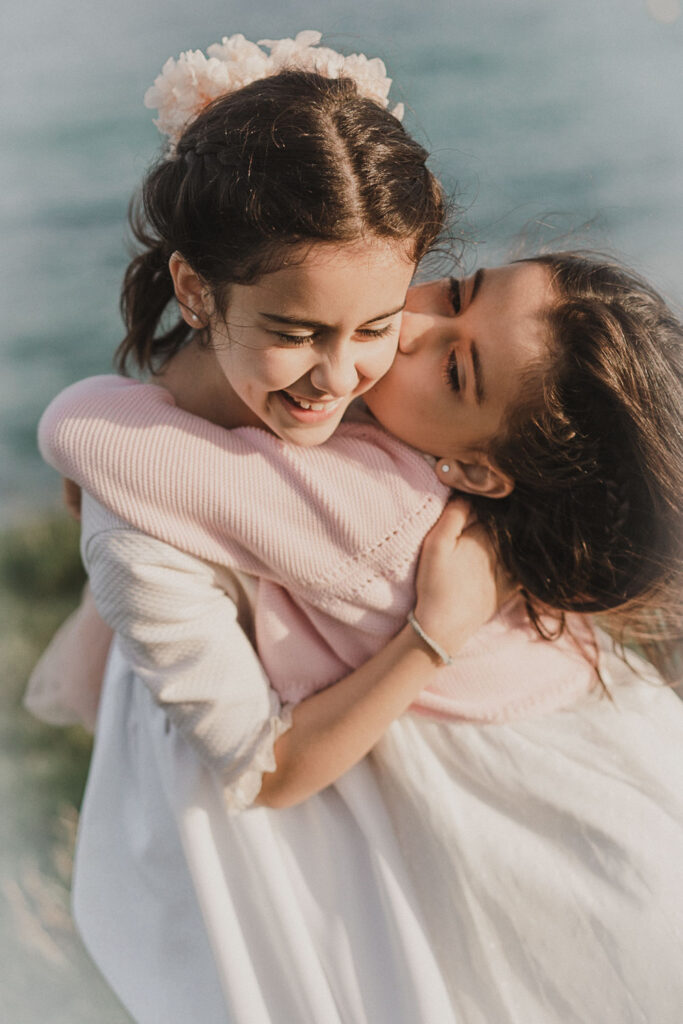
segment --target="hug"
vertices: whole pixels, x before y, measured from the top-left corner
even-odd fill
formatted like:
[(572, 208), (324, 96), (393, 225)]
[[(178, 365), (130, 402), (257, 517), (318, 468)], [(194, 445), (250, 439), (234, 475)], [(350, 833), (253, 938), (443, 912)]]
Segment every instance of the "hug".
[[(148, 96), (171, 142), (146, 177), (132, 223), (138, 246), (121, 288), (126, 333), (117, 355), (121, 372), (135, 365), (147, 378), (99, 377), (72, 386), (55, 399), (40, 422), (41, 451), (61, 473), (83, 488), (82, 550), (98, 615), (90, 629), (114, 634), (103, 677), (81, 683), (102, 690), (92, 764), (81, 817), (74, 881), (74, 915), (90, 954), (137, 1021), (467, 1023), (677, 1021), (681, 1003), (683, 788), (681, 702), (646, 661), (623, 647), (681, 633), (682, 323), (652, 287), (626, 268), (586, 252), (542, 253), (499, 267), (412, 285), (420, 261), (442, 238), (449, 204), (420, 147), (387, 108), (388, 81), (381, 63), (320, 48), (317, 32), (258, 46), (238, 36), (168, 63)], [(49, 649), (36, 684), (49, 689)]]

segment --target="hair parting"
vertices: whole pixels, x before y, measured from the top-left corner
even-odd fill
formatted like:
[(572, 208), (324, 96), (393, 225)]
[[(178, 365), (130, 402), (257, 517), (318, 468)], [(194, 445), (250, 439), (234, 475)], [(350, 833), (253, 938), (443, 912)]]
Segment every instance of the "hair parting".
[(427, 152), (408, 135), (398, 120), (376, 101), (362, 96), (351, 79), (331, 79), (311, 72), (284, 71), (216, 99), (185, 129), (171, 158), (162, 158), (152, 167), (143, 184), (141, 196), (131, 208), (130, 225), (139, 249), (125, 275), (120, 304), (128, 332), (117, 352), (119, 370), (125, 371), (131, 359), (141, 368), (154, 371), (192, 338), (193, 330), (181, 318), (164, 328), (164, 319), (173, 307), (174, 293), (167, 263), (177, 250), (211, 291), (217, 308), (224, 308), (230, 283), (249, 284), (299, 256), (302, 249), (319, 242), (341, 244), (372, 236), (403, 246), (415, 264), (436, 243), (444, 225), (446, 205), (442, 189), (426, 165)]

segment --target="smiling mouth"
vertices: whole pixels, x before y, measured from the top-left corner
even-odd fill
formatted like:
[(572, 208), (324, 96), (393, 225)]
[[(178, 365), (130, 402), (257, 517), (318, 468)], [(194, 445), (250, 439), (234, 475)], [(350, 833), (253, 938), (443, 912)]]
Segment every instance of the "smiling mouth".
[(296, 408), (314, 412), (324, 412), (331, 413), (340, 403), (342, 399), (330, 400), (323, 402), (318, 402), (296, 397), (283, 390), (280, 393), (290, 404)]

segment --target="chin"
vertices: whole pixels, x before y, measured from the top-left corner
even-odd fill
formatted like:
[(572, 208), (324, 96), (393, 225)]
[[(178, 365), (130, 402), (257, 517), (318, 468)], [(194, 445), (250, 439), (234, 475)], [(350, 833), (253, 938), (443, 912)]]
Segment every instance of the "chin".
[(339, 425), (340, 420), (333, 426), (327, 426), (323, 429), (319, 428), (305, 428), (297, 430), (287, 430), (279, 434), (282, 440), (300, 447), (315, 447), (325, 443), (335, 432)]
[(311, 436), (307, 434), (299, 434), (295, 436), (291, 436), (284, 439), (297, 446), (306, 448), (319, 446), (325, 443), (331, 437), (333, 432), (329, 432), (324, 435), (319, 435)]

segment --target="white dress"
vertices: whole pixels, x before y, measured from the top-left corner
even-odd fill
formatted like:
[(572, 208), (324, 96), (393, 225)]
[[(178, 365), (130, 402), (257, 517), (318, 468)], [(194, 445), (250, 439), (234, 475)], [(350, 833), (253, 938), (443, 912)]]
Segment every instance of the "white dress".
[[(469, 725), (408, 713), (394, 723), (372, 753), (332, 786), (291, 810), (238, 809), (249, 801), (287, 718), (249, 646), (249, 582), (234, 576), (230, 587), (217, 570), (131, 529), (86, 515), (84, 546), (94, 592), (114, 594), (111, 572), (132, 572), (108, 608), (120, 635), (110, 658), (80, 829), (74, 880), (74, 916), (92, 956), (136, 1020), (146, 1024), (592, 1024), (679, 1024), (683, 1016), (683, 705), (674, 694), (605, 651), (601, 668), (613, 699), (592, 694), (568, 710), (500, 725)], [(182, 670), (205, 681), (207, 707), (187, 708), (168, 652), (169, 630), (186, 651)], [(188, 713), (200, 725), (190, 746), (179, 724)]]

